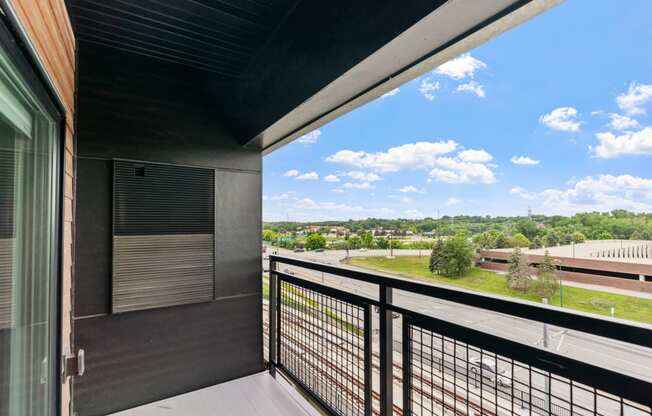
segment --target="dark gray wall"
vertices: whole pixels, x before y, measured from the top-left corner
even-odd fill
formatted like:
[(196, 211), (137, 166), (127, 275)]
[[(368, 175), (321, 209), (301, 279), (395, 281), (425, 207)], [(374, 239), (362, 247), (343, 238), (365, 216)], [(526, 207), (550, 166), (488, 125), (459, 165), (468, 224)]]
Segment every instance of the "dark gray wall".
[[(73, 383), (74, 409), (80, 416), (106, 414), (250, 374), (262, 370), (261, 254), (260, 245), (261, 209), (261, 153), (257, 150), (242, 148), (235, 137), (222, 127), (219, 115), (221, 106), (228, 105), (228, 97), (208, 96), (192, 69), (80, 41), (77, 98), (77, 162), (74, 297), (74, 347), (85, 349), (87, 370), (84, 376), (75, 378)], [(112, 315), (110, 311), (111, 299), (112, 161), (119, 158), (194, 166), (215, 169), (216, 195), (216, 246), (215, 300), (211, 302)]]

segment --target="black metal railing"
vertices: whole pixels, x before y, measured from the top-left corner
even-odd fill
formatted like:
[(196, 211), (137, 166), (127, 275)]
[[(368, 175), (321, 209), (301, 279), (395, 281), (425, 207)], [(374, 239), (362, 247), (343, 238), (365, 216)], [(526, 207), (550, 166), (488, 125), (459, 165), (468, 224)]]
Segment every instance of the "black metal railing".
[[(402, 306), (393, 299), (394, 290), (457, 303), (608, 338), (652, 349), (652, 327), (519, 301), (512, 300), (287, 257), (270, 256), (269, 348), (270, 368), (273, 374), (279, 369), (327, 411), (334, 415), (483, 415), (594, 416), (611, 415), (652, 416), (652, 383), (559, 354), (418, 312)], [(324, 274), (374, 287), (374, 296), (363, 296), (316, 282), (312, 271)], [(395, 321), (400, 330), (394, 334)], [(372, 316), (379, 315), (372, 325)]]

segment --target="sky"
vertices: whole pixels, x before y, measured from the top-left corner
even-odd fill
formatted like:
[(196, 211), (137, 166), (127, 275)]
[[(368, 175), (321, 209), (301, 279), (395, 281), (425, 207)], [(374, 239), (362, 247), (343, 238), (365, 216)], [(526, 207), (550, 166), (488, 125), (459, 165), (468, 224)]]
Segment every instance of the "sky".
[(526, 215), (529, 207), (536, 214), (572, 215), (577, 212), (623, 210), (652, 213), (652, 0), (570, 0), (302, 137), (263, 158), (263, 217), (265, 221), (307, 221), (376, 218), (417, 218), (456, 215)]

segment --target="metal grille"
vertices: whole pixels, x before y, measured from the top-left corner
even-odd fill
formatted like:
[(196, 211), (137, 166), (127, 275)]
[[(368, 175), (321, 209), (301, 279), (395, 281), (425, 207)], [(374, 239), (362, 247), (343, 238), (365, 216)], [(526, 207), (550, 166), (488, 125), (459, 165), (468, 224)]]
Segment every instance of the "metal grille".
[(280, 280), (280, 317), (279, 321), (280, 337), (279, 353), (280, 365), (294, 378), (335, 414), (345, 416), (365, 414), (365, 332), (365, 321), (369, 322), (368, 305), (359, 305), (317, 292), (287, 281)]
[(617, 415), (648, 416), (652, 415), (650, 407), (632, 402), (581, 383), (469, 344), (414, 324), (406, 319), (404, 331), (407, 344), (404, 348), (404, 366), (407, 366), (404, 402), (405, 414), (422, 415), (488, 415), (597, 416)]

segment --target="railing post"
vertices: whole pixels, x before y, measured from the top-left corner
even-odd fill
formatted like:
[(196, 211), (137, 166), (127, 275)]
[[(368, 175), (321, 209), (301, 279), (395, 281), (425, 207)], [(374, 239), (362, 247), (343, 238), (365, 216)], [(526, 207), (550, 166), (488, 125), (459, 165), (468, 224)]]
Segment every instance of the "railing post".
[(401, 340), (402, 346), (402, 386), (403, 390), (402, 394), (403, 400), (403, 416), (409, 416), (412, 414), (411, 403), (412, 374), (411, 369), (411, 351), (410, 328), (410, 324), (408, 318), (403, 314), (402, 321), (402, 336)]
[(364, 393), (365, 413), (364, 411), (365, 416), (372, 416), (373, 410), (373, 370), (372, 366), (373, 350), (373, 342), (372, 335), (373, 337), (372, 320), (372, 305), (366, 304), (364, 311), (364, 386), (365, 390)]
[(393, 322), (392, 311), (387, 309), (387, 305), (392, 303), (392, 289), (381, 283), (380, 290), (379, 326), (380, 343), (380, 416), (389, 416), (393, 414)]
[(268, 336), (269, 343), (268, 347), (269, 355), (269, 368), (271, 374), (274, 378), (276, 374), (277, 352), (276, 348), (277, 328), (276, 312), (277, 306), (277, 290), (276, 261), (270, 256), (269, 265), (269, 306), (268, 304), (269, 312), (269, 338)]

